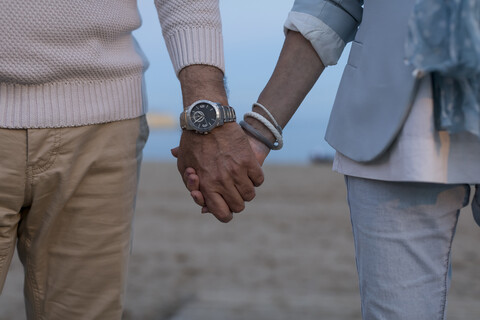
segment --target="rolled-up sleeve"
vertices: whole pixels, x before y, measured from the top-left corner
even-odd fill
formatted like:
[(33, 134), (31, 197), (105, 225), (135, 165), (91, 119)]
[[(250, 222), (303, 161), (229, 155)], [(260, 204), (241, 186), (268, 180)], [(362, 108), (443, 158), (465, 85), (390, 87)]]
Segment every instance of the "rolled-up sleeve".
[(284, 26), (286, 30), (290, 30), (300, 32), (304, 37), (310, 41), (325, 66), (336, 64), (346, 44), (354, 38), (357, 28), (361, 21), (363, 10), (363, 0), (296, 0)]

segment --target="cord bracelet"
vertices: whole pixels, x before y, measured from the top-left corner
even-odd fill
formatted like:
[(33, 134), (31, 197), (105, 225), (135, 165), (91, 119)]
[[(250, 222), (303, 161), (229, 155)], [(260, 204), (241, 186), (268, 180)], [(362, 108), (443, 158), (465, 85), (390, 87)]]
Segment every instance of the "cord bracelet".
[(267, 146), (271, 150), (275, 148), (275, 147), (274, 143), (270, 142), (265, 136), (252, 126), (246, 122), (244, 121), (240, 121), (240, 125), (243, 129), (249, 133), (255, 138)]
[(240, 125), (248, 132), (272, 150), (280, 150), (283, 146), (283, 142), (282, 129), (277, 122), (273, 116), (264, 106), (259, 103), (254, 103), (253, 106), (257, 106), (261, 108), (269, 117), (272, 120), (270, 121), (262, 115), (254, 111), (245, 113), (244, 116), (244, 120), (248, 117), (252, 117), (264, 125), (272, 134), (276, 139), (273, 143), (260, 132), (250, 125), (244, 121), (241, 121)]
[(257, 102), (255, 103), (254, 103), (252, 107), (256, 107), (255, 106), (259, 107), (268, 115), (271, 120), (271, 121), (275, 127), (279, 132), (281, 135), (282, 133), (282, 129), (278, 124), (274, 117), (273, 116), (267, 108), (261, 104)]

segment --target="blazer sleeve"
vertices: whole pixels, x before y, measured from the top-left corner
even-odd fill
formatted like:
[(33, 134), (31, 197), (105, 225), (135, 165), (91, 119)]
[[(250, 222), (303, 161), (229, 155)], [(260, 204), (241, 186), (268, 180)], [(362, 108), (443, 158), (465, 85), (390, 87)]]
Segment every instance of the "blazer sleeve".
[(353, 40), (362, 18), (363, 8), (363, 0), (296, 0), (284, 26), (286, 31), (289, 30), (300, 32), (304, 37), (310, 41), (325, 66), (336, 64), (342, 53), (346, 43)]

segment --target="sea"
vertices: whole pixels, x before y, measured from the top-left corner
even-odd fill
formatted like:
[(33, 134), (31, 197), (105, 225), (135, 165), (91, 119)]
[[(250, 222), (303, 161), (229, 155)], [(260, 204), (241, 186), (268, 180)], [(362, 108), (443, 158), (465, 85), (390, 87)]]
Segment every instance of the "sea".
[[(334, 151), (323, 138), (326, 125), (315, 122), (303, 121), (300, 119), (293, 119), (285, 129), (283, 134), (284, 140), (284, 146), (281, 150), (271, 151), (265, 163), (305, 165), (318, 162), (330, 161), (333, 159)], [(171, 154), (170, 150), (175, 147), (178, 146), (181, 134), (181, 130), (176, 128), (151, 128), (149, 138), (144, 150), (144, 160), (151, 162), (174, 162), (175, 160)]]

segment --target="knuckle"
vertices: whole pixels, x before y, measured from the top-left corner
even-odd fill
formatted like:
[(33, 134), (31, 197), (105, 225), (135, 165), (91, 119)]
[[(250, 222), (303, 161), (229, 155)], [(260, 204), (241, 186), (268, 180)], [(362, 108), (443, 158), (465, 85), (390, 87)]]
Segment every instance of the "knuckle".
[(242, 173), (242, 169), (238, 166), (232, 166), (229, 170), (230, 175), (237, 176), (238, 176)]
[(221, 172), (216, 172), (218, 173), (212, 173), (208, 179), (209, 179), (211, 184), (214, 185), (222, 185), (225, 183), (226, 177), (226, 176), (221, 174)]

